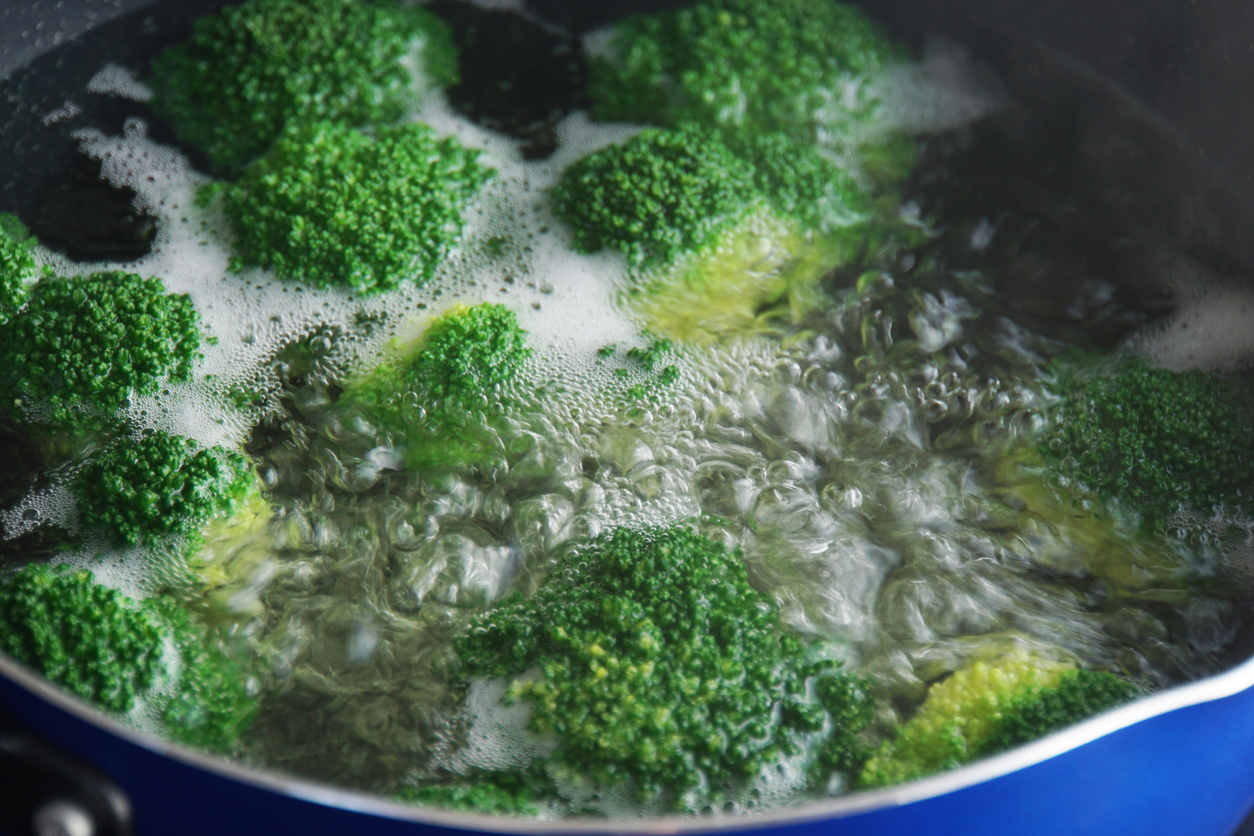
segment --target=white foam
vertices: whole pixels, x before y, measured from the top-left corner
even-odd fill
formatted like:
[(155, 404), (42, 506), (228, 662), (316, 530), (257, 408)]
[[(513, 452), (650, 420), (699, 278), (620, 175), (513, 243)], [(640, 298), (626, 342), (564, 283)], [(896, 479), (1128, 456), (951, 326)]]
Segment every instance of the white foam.
[(151, 99), (154, 91), (137, 78), (131, 70), (110, 61), (88, 81), (86, 88), (89, 93), (109, 95), (143, 102)]
[(1004, 106), (1010, 96), (992, 70), (974, 60), (965, 48), (944, 38), (933, 36), (927, 39), (921, 60), (893, 68), (874, 84), (884, 105), (880, 115), (883, 127), (914, 133), (932, 133), (951, 130), (964, 126)]

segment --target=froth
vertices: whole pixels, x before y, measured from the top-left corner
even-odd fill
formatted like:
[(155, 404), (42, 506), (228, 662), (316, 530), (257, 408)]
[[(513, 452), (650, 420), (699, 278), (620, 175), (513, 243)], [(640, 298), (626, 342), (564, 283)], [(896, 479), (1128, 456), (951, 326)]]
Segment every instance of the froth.
[(152, 90), (135, 76), (130, 70), (113, 62), (109, 62), (89, 80), (86, 88), (89, 93), (110, 95), (137, 101), (149, 101), (153, 94)]

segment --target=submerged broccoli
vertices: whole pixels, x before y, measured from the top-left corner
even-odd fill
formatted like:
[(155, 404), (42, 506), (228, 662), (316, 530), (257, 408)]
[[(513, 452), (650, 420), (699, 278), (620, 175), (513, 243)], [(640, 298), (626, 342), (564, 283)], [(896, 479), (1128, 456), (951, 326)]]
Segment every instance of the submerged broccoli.
[(0, 214), (0, 326), (4, 325), (24, 304), (27, 292), (27, 284), (39, 277), (39, 271), (33, 255), (33, 248), (37, 242), (17, 217), (11, 214)]
[(328, 120), (354, 126), (395, 122), (427, 90), (450, 84), (457, 80), (457, 54), (447, 24), (421, 7), (382, 0), (368, 4), (357, 0), (252, 0), (197, 21), (190, 39), (155, 59), (151, 79), (154, 108), (169, 120), (183, 139), (202, 148), (217, 167), (228, 174), (262, 154), (290, 123)]
[(552, 795), (553, 789), (544, 776), (514, 771), (504, 772), (478, 772), (450, 783), (427, 784), (403, 790), (396, 795), (397, 800), (418, 805), (486, 814), (520, 816), (536, 816), (539, 812), (538, 802)]
[(199, 317), (187, 295), (167, 295), (161, 280), (119, 272), (105, 272), (70, 279), (45, 279), (32, 287), (27, 306), (0, 330), (0, 380), (17, 410), (38, 423), (68, 427), (97, 424), (125, 405), (133, 395), (154, 394), (165, 381), (188, 381), (201, 344)]
[(1061, 378), (1062, 403), (1042, 452), (1104, 498), (1115, 498), (1156, 525), (1180, 508), (1208, 514), (1220, 504), (1244, 514), (1254, 512), (1254, 395), (1242, 385), (1200, 371), (1174, 372), (1154, 367), (1141, 359), (1128, 359), (1113, 367), (1086, 370), (1064, 369)]
[[(511, 676), (510, 697), (531, 702), (530, 728), (557, 734), (556, 763), (593, 777), (601, 786), (631, 781), (642, 798), (672, 793), (675, 804), (692, 803), (696, 794), (714, 795), (727, 781), (746, 781), (785, 755), (799, 752), (802, 738), (846, 739), (866, 717), (859, 707), (867, 699), (860, 688), (828, 687), (823, 683), (841, 678), (834, 660), (811, 661), (800, 639), (779, 630), (774, 605), (749, 585), (741, 555), (683, 527), (640, 531), (620, 529), (575, 549), (533, 597), (515, 600), (480, 616), (455, 648), (469, 676)], [(536, 678), (522, 675), (533, 668), (541, 674)]]
[(135, 442), (120, 442), (89, 459), (76, 484), (83, 521), (89, 527), (102, 526), (113, 543), (135, 545), (154, 535), (191, 535), (219, 513), (229, 512), (248, 491), (254, 479), (243, 456), (220, 448), (200, 449), (188, 439), (156, 431)]
[(773, 134), (734, 142), (734, 147), (703, 131), (687, 128), (671, 130), (646, 130), (621, 145), (607, 147), (574, 163), (553, 192), (555, 216), (573, 226), (577, 249), (588, 253), (610, 246), (625, 253), (639, 275), (638, 299), (652, 331), (677, 339), (744, 330), (761, 317), (773, 316), (776, 307), (791, 316), (821, 298), (815, 288), (818, 277), (855, 254), (862, 244), (858, 236), (837, 234), (865, 217), (866, 200), (852, 179), (819, 151)]
[(693, 5), (648, 16), (631, 16), (613, 28), (604, 58), (591, 66), (589, 93), (594, 102), (594, 114), (600, 119), (672, 125), (690, 122), (729, 133), (779, 132), (807, 143), (822, 138), (832, 125), (871, 108), (865, 88), (867, 78), (901, 57), (899, 51), (876, 25), (853, 7), (828, 0), (701, 0)]
[(248, 167), (237, 184), (211, 186), (225, 192), (224, 207), (236, 235), (237, 267), (248, 263), (274, 270), (283, 279), (308, 282), (322, 288), (345, 286), (364, 292), (388, 290), (407, 280), (426, 282), (460, 240), (465, 207), (494, 172), (478, 163), (478, 152), (467, 150), (453, 138), (437, 139), (429, 126), (409, 124), (383, 128), (372, 134), (327, 122), (290, 128), (276, 142), (269, 153)]
[[(157, 706), (167, 732), (177, 740), (216, 750), (228, 750), (252, 718), (255, 703), (246, 690), (244, 671), (222, 651), (206, 641), (174, 602), (152, 598), (138, 603), (115, 590), (96, 582), (89, 571), (66, 573), (33, 563), (0, 583), (0, 649), (83, 698), (117, 714), (130, 711), (140, 699)], [(167, 659), (167, 647), (175, 648), (177, 659)]]
[(533, 353), (514, 313), (501, 304), (485, 303), (474, 306), (458, 306), (437, 317), (429, 326), (414, 349), (407, 350), (398, 362), (383, 366), (349, 386), (342, 401), (374, 410), (388, 426), (401, 428), (405, 435), (408, 464), (412, 467), (471, 462), (480, 457), (493, 439), (492, 421), (510, 401), (506, 392)]
[(1108, 672), (1083, 670), (1019, 651), (990, 662), (975, 661), (929, 689), (925, 702), (894, 738), (881, 745), (864, 765), (858, 777), (858, 785), (866, 787), (888, 786), (944, 771), (1035, 739), (1112, 708), (1133, 698), (1138, 690), (1130, 683)]

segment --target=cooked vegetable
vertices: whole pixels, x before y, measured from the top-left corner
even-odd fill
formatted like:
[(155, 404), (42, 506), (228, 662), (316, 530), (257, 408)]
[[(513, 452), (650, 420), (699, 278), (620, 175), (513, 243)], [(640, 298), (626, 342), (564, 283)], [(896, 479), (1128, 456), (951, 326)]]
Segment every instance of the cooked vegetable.
[(447, 24), (421, 7), (384, 0), (368, 3), (353, 0), (252, 0), (198, 20), (189, 39), (155, 59), (150, 83), (154, 91), (153, 107), (171, 122), (182, 139), (203, 149), (217, 168), (230, 175), (266, 151), (288, 125), (328, 120), (350, 126), (394, 123), (421, 95), (457, 80), (457, 54)]
[[(774, 605), (749, 585), (741, 555), (683, 527), (642, 531), (621, 529), (574, 549), (532, 597), (517, 598), (479, 617), (455, 648), (468, 676), (511, 676), (510, 696), (531, 702), (530, 728), (558, 736), (557, 763), (607, 786), (631, 780), (643, 798), (665, 794), (679, 807), (716, 792), (724, 782), (750, 779), (786, 754), (798, 752), (802, 735), (842, 739), (857, 732), (865, 717), (857, 707), (865, 698), (860, 688), (827, 687), (825, 680), (843, 677), (833, 660), (809, 661), (807, 647), (796, 637), (779, 629)], [(521, 676), (536, 668), (539, 677)], [(808, 685), (817, 679), (816, 697)]]
[(134, 395), (155, 394), (164, 383), (188, 381), (201, 344), (199, 317), (187, 295), (168, 295), (160, 279), (119, 272), (103, 272), (79, 278), (46, 278), (32, 287), (27, 306), (0, 330), (0, 381), (8, 394), (10, 409), (36, 423), (70, 427), (96, 425), (107, 421)]
[(426, 282), (461, 239), (464, 209), (494, 171), (478, 163), (478, 153), (464, 148), (454, 138), (438, 139), (426, 125), (404, 124), (367, 133), (333, 123), (317, 123), (290, 128), (277, 140), (268, 154), (248, 167), (236, 185), (214, 184), (205, 197), (224, 191), (224, 207), (236, 235), (237, 266), (258, 265), (275, 271), (282, 278), (325, 288), (343, 286), (367, 293), (393, 289), (405, 281)]
[(719, 140), (692, 130), (664, 131), (650, 129), (619, 145), (611, 145), (572, 164), (553, 193), (555, 214), (574, 228), (577, 249), (589, 253), (608, 247), (623, 251), (633, 265), (674, 262), (679, 256), (708, 247), (716, 236), (744, 217), (757, 197), (753, 169), (733, 155)]
[(386, 424), (404, 429), (408, 463), (413, 466), (474, 461), (494, 437), (489, 424), (509, 401), (505, 391), (522, 369), (532, 352), (514, 313), (501, 304), (484, 303), (470, 307), (459, 305), (432, 321), (415, 348), (405, 353), (398, 362), (381, 367), (348, 387), (344, 402), (364, 406), (376, 412)]
[(1138, 690), (1130, 683), (1108, 672), (1083, 670), (1021, 651), (990, 661), (975, 661), (930, 688), (922, 706), (891, 741), (884, 742), (864, 766), (857, 782), (864, 787), (887, 786), (919, 778), (956, 767), (1057, 730), (1114, 707), (1134, 697)]
[(193, 535), (215, 515), (230, 511), (247, 493), (254, 480), (246, 460), (239, 454), (218, 448), (200, 449), (191, 440), (157, 431), (145, 436), (136, 442), (122, 441), (91, 458), (76, 483), (83, 523), (89, 527), (101, 526), (114, 543), (132, 545), (160, 535)]
[(0, 326), (4, 325), (24, 304), (27, 292), (27, 285), (39, 277), (39, 272), (32, 251), (37, 242), (17, 217), (11, 214), (0, 214)]
[(477, 772), (472, 775), (445, 783), (425, 783), (419, 787), (406, 789), (397, 794), (397, 800), (424, 806), (488, 814), (520, 816), (533, 816), (539, 813), (538, 801), (551, 794), (551, 788), (543, 777), (514, 771), (504, 772)]
[(1061, 379), (1062, 401), (1042, 451), (1060, 467), (1107, 499), (1114, 498), (1156, 526), (1181, 507), (1209, 516), (1219, 504), (1239, 513), (1254, 513), (1254, 394), (1241, 384), (1199, 371), (1174, 372), (1154, 367), (1142, 359), (1126, 359), (1113, 366), (1063, 367)]
[(793, 316), (817, 303), (816, 281), (825, 272), (854, 256), (862, 246), (861, 234), (853, 234), (853, 226), (865, 217), (866, 200), (851, 178), (820, 152), (775, 134), (735, 141), (734, 149), (706, 131), (685, 128), (672, 130), (646, 130), (626, 142), (597, 151), (573, 164), (553, 192), (555, 214), (574, 228), (576, 247), (586, 253), (609, 247), (624, 252), (635, 269), (639, 305), (653, 332), (675, 339), (701, 339), (709, 336), (753, 331), (762, 317)]
[[(110, 587), (97, 583), (90, 571), (65, 572), (33, 563), (0, 583), (0, 649), (76, 694), (112, 712), (126, 713), (142, 700), (157, 706), (166, 731), (177, 740), (216, 750), (228, 750), (253, 717), (254, 701), (246, 690), (244, 671), (219, 649), (206, 642), (177, 604), (160, 598), (136, 602)], [(172, 647), (177, 655), (169, 658), (167, 648)]]
[(867, 78), (900, 58), (900, 53), (879, 28), (854, 7), (827, 0), (702, 0), (684, 8), (628, 18), (613, 27), (605, 58), (591, 65), (589, 91), (598, 119), (673, 125), (691, 122), (732, 134), (778, 132), (809, 143), (820, 138), (825, 123), (845, 121), (850, 113), (866, 113), (874, 106), (863, 87)]

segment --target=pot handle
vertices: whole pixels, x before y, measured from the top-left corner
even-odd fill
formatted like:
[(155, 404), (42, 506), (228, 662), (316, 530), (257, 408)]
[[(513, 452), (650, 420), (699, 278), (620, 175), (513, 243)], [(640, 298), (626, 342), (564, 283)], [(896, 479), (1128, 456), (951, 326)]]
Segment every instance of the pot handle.
[(0, 786), (5, 788), (6, 802), (0, 806), (0, 832), (6, 836), (129, 836), (132, 830), (130, 805), (125, 795), (107, 778), (92, 768), (0, 718)]

